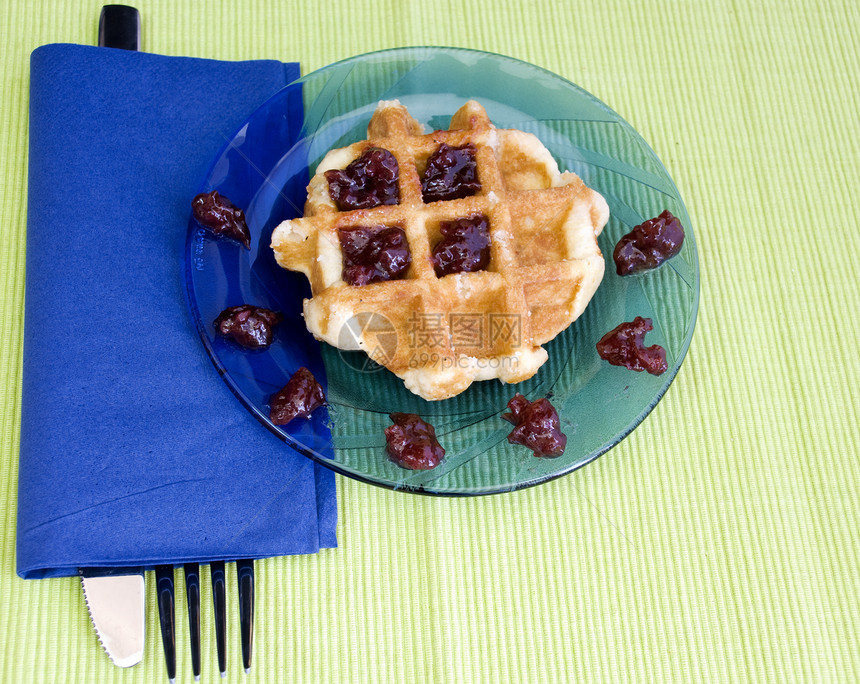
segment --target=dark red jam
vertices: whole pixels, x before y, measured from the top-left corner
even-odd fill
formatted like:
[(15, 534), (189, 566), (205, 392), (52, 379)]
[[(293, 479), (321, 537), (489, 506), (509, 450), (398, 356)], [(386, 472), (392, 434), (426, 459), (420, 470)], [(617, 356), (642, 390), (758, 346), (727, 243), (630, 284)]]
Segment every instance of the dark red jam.
[(558, 413), (547, 398), (542, 398), (530, 403), (522, 394), (518, 393), (507, 403), (511, 413), (501, 416), (516, 426), (508, 436), (509, 443), (522, 445), (531, 449), (536, 457), (558, 457), (565, 451), (567, 436), (561, 432)]
[(221, 312), (214, 322), (215, 329), (219, 335), (231, 338), (241, 346), (250, 349), (259, 349), (266, 348), (272, 343), (274, 328), (282, 319), (282, 314), (264, 308), (245, 304), (228, 308)]
[(433, 250), (432, 261), (437, 277), (460, 272), (473, 272), (486, 269), (490, 259), (490, 238), (487, 217), (479, 215), (440, 223), (440, 229), (443, 237)]
[(632, 231), (621, 238), (614, 249), (613, 257), (616, 264), (617, 273), (622, 276), (641, 271), (655, 268), (679, 252), (684, 242), (684, 231), (680, 221), (666, 209), (660, 215), (634, 227)]
[(338, 230), (343, 256), (343, 278), (349, 285), (362, 286), (371, 283), (400, 279), (404, 277), (411, 263), (411, 254), (405, 233), (401, 227), (377, 226), (345, 228)]
[(392, 153), (382, 148), (371, 147), (342, 170), (327, 170), (324, 175), (329, 185), (329, 194), (339, 210), (344, 211), (370, 208), (382, 205), (393, 205), (398, 203), (399, 195), (397, 182), (399, 174), (398, 162)]
[(308, 418), (313, 411), (326, 403), (326, 398), (323, 390), (311, 372), (306, 367), (300, 367), (282, 389), (270, 398), (270, 419), (276, 425), (285, 425), (298, 417)]
[(626, 322), (621, 324), (601, 338), (597, 345), (598, 355), (613, 365), (621, 366), (639, 372), (644, 370), (654, 375), (659, 375), (667, 370), (666, 353), (665, 349), (658, 345), (644, 347), (644, 337), (647, 332), (653, 330), (652, 319), (637, 317), (631, 322)]
[(225, 197), (214, 190), (209, 193), (198, 194), (192, 201), (192, 209), (194, 218), (205, 228), (211, 231), (214, 235), (227, 237), (243, 244), (246, 248), (250, 248), (250, 234), (243, 211), (235, 206)]
[(473, 195), (482, 189), (478, 178), (475, 158), (476, 148), (471, 143), (461, 147), (451, 147), (444, 143), (429, 157), (422, 181), (422, 194), (424, 203), (462, 198)]
[(390, 417), (394, 424), (384, 429), (388, 452), (392, 460), (401, 467), (414, 470), (428, 470), (437, 466), (444, 456), (445, 452), (437, 440), (434, 427), (424, 421), (416, 414), (392, 413)]

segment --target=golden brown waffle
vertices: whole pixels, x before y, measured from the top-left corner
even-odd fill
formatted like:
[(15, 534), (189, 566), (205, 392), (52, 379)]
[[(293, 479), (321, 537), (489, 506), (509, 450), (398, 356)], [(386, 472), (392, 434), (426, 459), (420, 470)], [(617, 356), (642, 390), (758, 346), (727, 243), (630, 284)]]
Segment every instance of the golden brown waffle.
[[(584, 310), (601, 281), (605, 264), (596, 241), (610, 214), (605, 200), (573, 173), (560, 173), (552, 156), (534, 135), (516, 130), (495, 129), (481, 104), (470, 100), (453, 115), (449, 130), (426, 133), (397, 100), (380, 102), (368, 126), (368, 139), (326, 154), (309, 185), (304, 217), (283, 222), (272, 234), (272, 248), (281, 267), (304, 273), (310, 281), (313, 297), (304, 301), (305, 324), (315, 337), (342, 349), (360, 349), (404, 380), (407, 389), (428, 400), (447, 399), (465, 390), (473, 381), (497, 378), (512, 384), (532, 377), (548, 357), (542, 346), (568, 327)], [(413, 260), (404, 278), (354, 287), (342, 280), (343, 264), (338, 228), (375, 225), (398, 226), (405, 231)], [(399, 165), (399, 204), (340, 212), (330, 197), (324, 171), (344, 168), (370, 147), (381, 147), (393, 153)], [(436, 277), (431, 260), (432, 249), (441, 240), (439, 222), (483, 213), (489, 220), (491, 258), (487, 270)], [(473, 143), (481, 191), (467, 198), (426, 203), (422, 200), (421, 177), (430, 156), (443, 142), (454, 148)]]

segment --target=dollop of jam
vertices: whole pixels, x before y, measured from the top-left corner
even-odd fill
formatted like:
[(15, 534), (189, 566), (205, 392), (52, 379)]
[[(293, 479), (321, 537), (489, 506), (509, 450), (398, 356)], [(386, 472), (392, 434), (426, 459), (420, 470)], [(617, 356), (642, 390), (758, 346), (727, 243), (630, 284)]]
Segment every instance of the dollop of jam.
[(618, 275), (627, 275), (641, 271), (655, 268), (679, 252), (684, 242), (684, 230), (679, 220), (666, 209), (660, 215), (634, 227), (632, 231), (622, 237), (615, 247), (613, 255)]
[(370, 208), (382, 205), (393, 205), (399, 202), (399, 192), (397, 183), (399, 175), (398, 162), (392, 153), (382, 148), (372, 147), (342, 170), (328, 170), (324, 174), (329, 186), (329, 194), (339, 210), (344, 211)]
[(508, 443), (524, 445), (532, 450), (536, 457), (556, 457), (561, 455), (566, 448), (567, 436), (561, 432), (558, 413), (547, 398), (541, 398), (531, 403), (522, 394), (518, 393), (506, 404), (512, 412), (501, 416), (516, 426), (508, 436)]
[(485, 269), (490, 262), (490, 238), (487, 219), (483, 214), (451, 221), (444, 221), (439, 224), (443, 238), (433, 250), (432, 260), (437, 277), (460, 272), (473, 272)]
[(362, 286), (371, 283), (400, 279), (404, 277), (411, 263), (411, 254), (404, 230), (396, 226), (374, 225), (376, 226), (344, 228), (338, 230), (343, 256), (343, 278), (349, 285)]
[(274, 328), (282, 319), (281, 313), (252, 305), (245, 304), (237, 306), (230, 307), (221, 312), (214, 322), (214, 326), (218, 334), (232, 339), (241, 346), (250, 349), (260, 349), (268, 347), (272, 343)]
[(477, 176), (477, 167), (475, 158), (476, 148), (470, 143), (461, 147), (452, 147), (444, 143), (429, 157), (422, 179), (422, 194), (424, 203), (462, 198), (473, 195), (482, 189)]
[(270, 420), (276, 425), (285, 425), (298, 417), (308, 418), (313, 411), (326, 403), (326, 398), (323, 390), (311, 372), (306, 367), (301, 367), (293, 375), (284, 387), (270, 398)]
[(404, 413), (391, 413), (390, 418), (394, 424), (384, 429), (388, 453), (393, 461), (403, 468), (415, 470), (427, 470), (437, 467), (446, 453), (437, 440), (434, 427), (423, 420), (417, 415)]
[(205, 228), (211, 231), (214, 235), (230, 238), (250, 249), (250, 232), (248, 228), (243, 210), (236, 207), (225, 197), (214, 190), (208, 193), (198, 194), (192, 201), (192, 210), (194, 218)]
[(666, 353), (665, 349), (658, 345), (644, 347), (644, 337), (647, 332), (653, 330), (652, 319), (637, 317), (631, 322), (624, 322), (603, 336), (597, 344), (597, 349), (599, 356), (613, 365), (620, 366), (639, 372), (644, 370), (654, 375), (659, 375), (667, 370)]

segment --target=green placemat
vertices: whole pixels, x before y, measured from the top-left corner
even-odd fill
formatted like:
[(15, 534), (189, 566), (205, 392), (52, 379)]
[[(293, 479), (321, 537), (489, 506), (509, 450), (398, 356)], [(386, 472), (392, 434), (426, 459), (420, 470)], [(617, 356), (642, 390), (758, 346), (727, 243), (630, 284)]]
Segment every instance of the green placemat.
[[(241, 675), (237, 619), (230, 622), (230, 679), (238, 681), (357, 682), (784, 681), (849, 682), (860, 680), (858, 581), (858, 341), (858, 218), (853, 192), (860, 184), (860, 92), (857, 85), (860, 14), (856, 2), (704, 2), (500, 3), (483, 0), (467, 5), (442, 2), (212, 3), (206, 8), (186, 0), (141, 1), (145, 51), (227, 59), (300, 59), (306, 71), (348, 56), (387, 47), (430, 43), (496, 51), (549, 68), (586, 88), (628, 119), (659, 154), (682, 193), (696, 230), (702, 274), (702, 298), (696, 335), (681, 374), (653, 414), (617, 448), (577, 473), (533, 490), (474, 500), (433, 499), (389, 492), (341, 479), (339, 549), (314, 556), (272, 559), (259, 563), (255, 662), (249, 677)], [(149, 597), (147, 650), (142, 664), (129, 670), (114, 669), (96, 642), (76, 580), (21, 581), (13, 573), (26, 213), (28, 62), (30, 50), (47, 42), (94, 43), (100, 3), (41, 2), (7, 4), (0, 12), (3, 99), (0, 103), (0, 211), (5, 223), (0, 248), (1, 391), (0, 470), (3, 557), (0, 578), (1, 682), (150, 682), (165, 677), (153, 593)], [(218, 681), (211, 619), (204, 619), (204, 681)], [(178, 621), (180, 681), (191, 681), (186, 622)]]

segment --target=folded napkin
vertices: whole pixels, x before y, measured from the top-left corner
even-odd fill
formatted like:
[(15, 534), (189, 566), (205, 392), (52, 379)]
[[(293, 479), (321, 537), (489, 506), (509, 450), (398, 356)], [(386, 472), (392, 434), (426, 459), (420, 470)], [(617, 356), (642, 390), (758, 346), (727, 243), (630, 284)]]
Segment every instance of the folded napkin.
[[(307, 553), (335, 545), (336, 504), (334, 474), (295, 452), (263, 427), (242, 407), (220, 378), (200, 342), (184, 300), (183, 254), (191, 202), (216, 154), (256, 106), (299, 75), (298, 64), (273, 61), (221, 62), (71, 45), (47, 45), (32, 53), (26, 299), (17, 540), (17, 573), (24, 578), (70, 575), (80, 566), (128, 566)], [(303, 112), (289, 113), (298, 136)]]

